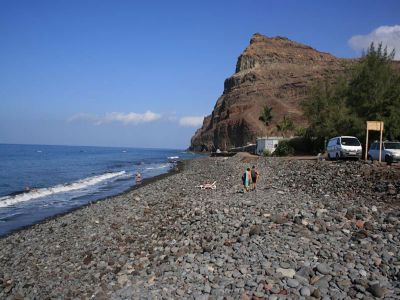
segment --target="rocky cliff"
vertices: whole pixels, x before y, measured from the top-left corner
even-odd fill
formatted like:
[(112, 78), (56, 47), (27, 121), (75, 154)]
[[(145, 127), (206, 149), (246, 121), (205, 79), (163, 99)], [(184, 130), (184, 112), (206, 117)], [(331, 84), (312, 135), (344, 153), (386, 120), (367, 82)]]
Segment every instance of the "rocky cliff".
[[(327, 53), (320, 52), (308, 46), (295, 42), (283, 37), (269, 38), (260, 34), (254, 34), (250, 41), (250, 44), (238, 58), (235, 74), (225, 80), (223, 93), (217, 101), (212, 113), (204, 119), (202, 127), (197, 130), (191, 141), (191, 149), (198, 151), (206, 150), (212, 151), (218, 148), (224, 150), (234, 147), (243, 146), (249, 143), (254, 143), (257, 137), (269, 135), (278, 135), (276, 125), (286, 115), (292, 119), (297, 127), (305, 126), (306, 122), (300, 107), (301, 101), (306, 98), (310, 87), (316, 81), (324, 79), (331, 80), (347, 66), (352, 60), (337, 58)], [(265, 105), (272, 107), (272, 120), (268, 126), (259, 120), (260, 112)]]

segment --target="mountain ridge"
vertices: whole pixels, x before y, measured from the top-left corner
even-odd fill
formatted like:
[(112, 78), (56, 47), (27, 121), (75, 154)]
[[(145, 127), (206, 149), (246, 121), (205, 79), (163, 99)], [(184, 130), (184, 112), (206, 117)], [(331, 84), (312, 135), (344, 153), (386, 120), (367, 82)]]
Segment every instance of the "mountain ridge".
[[(296, 126), (301, 127), (306, 126), (306, 120), (300, 107), (301, 101), (305, 99), (309, 93), (309, 88), (316, 82), (322, 80), (332, 81), (339, 74), (345, 71), (347, 67), (356, 60), (352, 59), (338, 58), (328, 53), (321, 52), (309, 46), (291, 40), (285, 37), (269, 37), (256, 33), (251, 37), (249, 46), (238, 57), (234, 74), (225, 80), (223, 93), (218, 99), (211, 114), (204, 118), (202, 127), (197, 130), (191, 140), (190, 150), (201, 151), (212, 151), (216, 149), (227, 150), (232, 147), (243, 146), (249, 143), (254, 143), (257, 137), (269, 135), (279, 135), (276, 126), (285, 116), (290, 117)], [(261, 109), (266, 105), (272, 108), (273, 118), (268, 127), (259, 119)]]

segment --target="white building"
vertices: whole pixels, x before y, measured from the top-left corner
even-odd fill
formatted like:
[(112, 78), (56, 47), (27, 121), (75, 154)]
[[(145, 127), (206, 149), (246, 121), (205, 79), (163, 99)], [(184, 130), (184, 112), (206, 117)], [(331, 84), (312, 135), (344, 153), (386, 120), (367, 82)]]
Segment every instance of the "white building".
[(267, 150), (272, 154), (275, 150), (278, 145), (279, 141), (283, 139), (282, 137), (262, 137), (256, 139), (256, 154), (259, 155), (263, 155), (264, 151)]

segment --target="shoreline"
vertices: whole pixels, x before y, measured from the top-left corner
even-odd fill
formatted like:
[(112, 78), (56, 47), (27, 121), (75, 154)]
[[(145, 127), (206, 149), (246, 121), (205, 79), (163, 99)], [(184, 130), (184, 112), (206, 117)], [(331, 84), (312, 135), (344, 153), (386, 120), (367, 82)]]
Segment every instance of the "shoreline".
[[(399, 186), (400, 171), (383, 169), (373, 165), (360, 162), (347, 162), (341, 163), (256, 157), (249, 160), (247, 155), (236, 155), (229, 158), (197, 158), (184, 162), (184, 168), (173, 174), (165, 174), (160, 178), (118, 196), (111, 197), (0, 239), (0, 298), (13, 299), (17, 298), (40, 299), (46, 298), (119, 299), (145, 298), (160, 299), (218, 299), (225, 297), (248, 299), (255, 298), (278, 299), (283, 295), (292, 299), (320, 299), (326, 297), (337, 299), (383, 297), (394, 299), (400, 297), (400, 286), (398, 282), (400, 238)], [(244, 168), (255, 164), (261, 174), (255, 191), (244, 193), (241, 178)], [(199, 185), (216, 181), (217, 189), (199, 189)]]
[(163, 179), (183, 171), (184, 166), (186, 161), (177, 161), (176, 166), (167, 172), (165, 173), (148, 178), (143, 179), (141, 185), (135, 185), (131, 187), (126, 190), (111, 196), (106, 197), (91, 201), (78, 207), (71, 208), (61, 213), (58, 213), (49, 217), (47, 217), (37, 222), (27, 225), (23, 226), (8, 233), (0, 236), (0, 240), (14, 234), (19, 232), (30, 228), (39, 224), (43, 224), (74, 212), (92, 205), (98, 202), (107, 200), (112, 201), (113, 198), (127, 194), (136, 190), (140, 188), (148, 185), (159, 180)]

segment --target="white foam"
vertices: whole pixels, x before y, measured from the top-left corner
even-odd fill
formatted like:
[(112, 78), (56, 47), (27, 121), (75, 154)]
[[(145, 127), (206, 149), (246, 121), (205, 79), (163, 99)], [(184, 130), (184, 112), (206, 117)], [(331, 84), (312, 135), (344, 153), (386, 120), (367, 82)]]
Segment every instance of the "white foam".
[(171, 156), (167, 158), (170, 160), (174, 160), (179, 159), (179, 156)]
[(126, 172), (122, 170), (121, 172), (107, 173), (100, 175), (86, 178), (70, 184), (61, 185), (57, 185), (53, 187), (37, 189), (24, 193), (13, 196), (0, 197), (0, 208), (7, 207), (19, 203), (29, 201), (33, 199), (41, 198), (47, 196), (54, 194), (68, 192), (85, 188), (90, 186), (95, 185), (103, 181), (124, 175)]
[(160, 164), (162, 165), (151, 167), (147, 167), (146, 170), (150, 170), (161, 169), (167, 168), (171, 166), (170, 164)]

